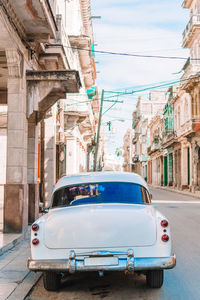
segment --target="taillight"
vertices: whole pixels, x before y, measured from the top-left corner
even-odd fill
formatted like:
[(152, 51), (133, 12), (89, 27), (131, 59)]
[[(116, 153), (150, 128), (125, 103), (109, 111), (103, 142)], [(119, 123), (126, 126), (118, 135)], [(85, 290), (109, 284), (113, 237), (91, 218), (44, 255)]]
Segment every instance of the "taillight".
[(34, 231), (38, 231), (39, 227), (39, 225), (35, 223), (35, 224), (32, 225), (32, 230)]
[(34, 245), (38, 245), (39, 243), (39, 239), (36, 238), (32, 240), (32, 244)]
[(163, 242), (168, 242), (169, 240), (169, 236), (166, 234), (162, 235), (162, 238), (161, 238)]
[(168, 221), (165, 219), (164, 218), (161, 222), (161, 226), (163, 227), (167, 227), (168, 225)]

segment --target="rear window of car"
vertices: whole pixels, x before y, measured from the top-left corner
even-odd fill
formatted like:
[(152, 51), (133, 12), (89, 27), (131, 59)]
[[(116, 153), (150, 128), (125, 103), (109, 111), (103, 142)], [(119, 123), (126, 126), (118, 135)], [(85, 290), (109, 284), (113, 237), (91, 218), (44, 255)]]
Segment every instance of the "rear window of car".
[(144, 187), (137, 184), (116, 182), (106, 182), (102, 183), (92, 183), (77, 185), (67, 186), (55, 191), (53, 196), (52, 207), (70, 206), (77, 205), (87, 204), (110, 203), (138, 204), (148, 204), (151, 202), (148, 191)]

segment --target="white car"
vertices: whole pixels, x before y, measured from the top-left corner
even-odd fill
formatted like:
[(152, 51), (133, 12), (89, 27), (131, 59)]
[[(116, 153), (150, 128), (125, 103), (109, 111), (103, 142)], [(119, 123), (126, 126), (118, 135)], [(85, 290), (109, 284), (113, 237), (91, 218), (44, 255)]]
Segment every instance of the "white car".
[(89, 173), (61, 178), (54, 187), (52, 195), (52, 201), (48, 213), (39, 218), (32, 226), (31, 239), (31, 257), (28, 261), (28, 268), (33, 271), (43, 271), (44, 287), (48, 290), (56, 290), (59, 286), (62, 273), (66, 274), (78, 272), (97, 271), (101, 277), (105, 271), (131, 271), (145, 274), (148, 287), (159, 288), (163, 285), (163, 270), (173, 268), (176, 263), (176, 256), (171, 254), (171, 238), (168, 220), (157, 210), (151, 204), (151, 195), (147, 184), (139, 175), (131, 173), (101, 172), (98, 173)]

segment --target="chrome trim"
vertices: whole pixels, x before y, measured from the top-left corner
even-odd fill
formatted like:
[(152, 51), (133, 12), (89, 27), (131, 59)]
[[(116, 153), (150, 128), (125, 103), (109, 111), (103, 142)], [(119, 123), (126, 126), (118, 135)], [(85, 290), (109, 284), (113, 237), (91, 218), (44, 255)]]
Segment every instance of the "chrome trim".
[[(172, 269), (176, 264), (176, 255), (174, 254), (173, 256), (157, 258), (150, 258), (146, 257), (142, 258), (134, 258), (133, 250), (129, 248), (128, 252), (112, 252), (104, 251), (85, 253), (80, 253), (76, 254), (72, 249), (69, 259), (47, 260), (36, 260), (28, 259), (28, 268), (33, 271), (59, 271), (73, 273), (77, 272), (92, 271), (122, 271), (126, 270), (131, 271), (142, 271), (160, 269)], [(93, 257), (95, 256), (106, 256), (104, 257), (113, 256), (117, 256), (119, 260), (118, 265), (100, 266), (84, 266), (84, 257)]]

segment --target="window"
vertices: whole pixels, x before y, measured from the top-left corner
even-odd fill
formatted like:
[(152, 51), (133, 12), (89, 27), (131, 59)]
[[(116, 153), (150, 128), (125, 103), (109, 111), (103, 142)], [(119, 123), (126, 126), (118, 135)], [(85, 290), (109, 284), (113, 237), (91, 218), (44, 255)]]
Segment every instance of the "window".
[(53, 199), (52, 207), (70, 206), (88, 204), (111, 203), (137, 204), (148, 204), (151, 202), (150, 197), (148, 191), (144, 187), (137, 184), (120, 182), (106, 182), (102, 183), (91, 183), (80, 185), (67, 186), (60, 189), (54, 192)]

